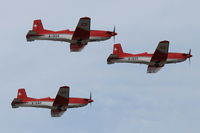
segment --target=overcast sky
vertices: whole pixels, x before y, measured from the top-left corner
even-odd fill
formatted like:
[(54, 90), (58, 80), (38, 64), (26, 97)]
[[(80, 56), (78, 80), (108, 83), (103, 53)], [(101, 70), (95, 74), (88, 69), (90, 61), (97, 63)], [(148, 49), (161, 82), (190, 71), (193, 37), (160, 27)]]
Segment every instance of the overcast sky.
[[(93, 0), (86, 0), (82, 1), (74, 0), (41, 0), (28, 1), (26, 0), (15, 1), (7, 0), (1, 0), (0, 11), (1, 20), (0, 25), (1, 32), (0, 59), (1, 63), (0, 68), (0, 104), (1, 108), (0, 113), (0, 132), (9, 133), (17, 132), (24, 133), (40, 133), (44, 132), (53, 133), (57, 132), (78, 133), (177, 133), (199, 133), (200, 129), (200, 105), (199, 71), (200, 61), (200, 39), (199, 35), (200, 29), (200, 15), (199, 0), (103, 0), (99, 1)], [(80, 17), (86, 16), (91, 17), (91, 29), (102, 30), (113, 30), (114, 24), (118, 33), (116, 37), (116, 43), (121, 43), (125, 52), (133, 53), (148, 52), (153, 52), (157, 46), (158, 42), (164, 40), (170, 41), (170, 46), (169, 51), (176, 52), (183, 52), (187, 53), (191, 47), (193, 55), (190, 66), (188, 60), (182, 63), (167, 65), (156, 74), (146, 74), (147, 65), (129, 64), (119, 64), (107, 65), (106, 60), (111, 52), (114, 44), (113, 39), (100, 42), (89, 43), (82, 52), (76, 53), (71, 53), (69, 49), (69, 43), (61, 42), (42, 41), (26, 42), (26, 34), (32, 27), (32, 23), (34, 19), (42, 19), (44, 27), (51, 30), (58, 30), (69, 29), (74, 30)], [(49, 109), (24, 108), (12, 109), (10, 103), (16, 97), (18, 88), (26, 88), (27, 92), (30, 97), (40, 98), (49, 96), (55, 97), (59, 87), (65, 85), (71, 86), (70, 96), (88, 98), (91, 90), (94, 101), (91, 108), (88, 106), (82, 108), (70, 109), (60, 118), (51, 118)]]

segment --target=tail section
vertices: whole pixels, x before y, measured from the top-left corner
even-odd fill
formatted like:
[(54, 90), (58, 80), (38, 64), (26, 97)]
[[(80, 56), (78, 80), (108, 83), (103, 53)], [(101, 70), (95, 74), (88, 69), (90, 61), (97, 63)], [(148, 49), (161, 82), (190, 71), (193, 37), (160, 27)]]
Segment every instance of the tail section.
[(122, 50), (121, 44), (114, 44), (113, 50), (113, 54), (118, 55), (123, 53), (123, 48)]
[(25, 89), (21, 88), (23, 89), (18, 89), (18, 91), (17, 98), (14, 98), (11, 104), (12, 108), (18, 108), (20, 103), (23, 103), (24, 100), (28, 98), (26, 93)]
[(111, 53), (110, 55), (107, 59), (107, 64), (114, 64), (116, 59), (119, 59), (120, 56), (119, 55), (123, 54), (123, 48), (122, 50), (121, 44), (114, 44), (113, 51), (112, 55)]
[(33, 25), (33, 26), (32, 30), (37, 33), (39, 33), (44, 30), (43, 25), (41, 20), (40, 19), (38, 20), (34, 20)]
[(28, 98), (26, 92), (24, 88), (20, 89), (18, 89), (17, 99), (21, 100), (22, 101)]
[(32, 30), (29, 30), (26, 36), (27, 41), (34, 41), (35, 39), (33, 38), (42, 32), (45, 31), (43, 27), (42, 22), (41, 20), (34, 20)]

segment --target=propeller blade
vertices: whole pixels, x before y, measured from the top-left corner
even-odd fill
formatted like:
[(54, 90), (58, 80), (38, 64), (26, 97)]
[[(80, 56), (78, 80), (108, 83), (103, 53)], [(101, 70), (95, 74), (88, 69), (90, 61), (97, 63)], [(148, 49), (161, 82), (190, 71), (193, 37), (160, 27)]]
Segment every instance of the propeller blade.
[(191, 48), (189, 51), (189, 55), (191, 55)]
[(117, 27), (114, 26), (113, 32), (115, 32), (115, 28)]
[(190, 57), (189, 59), (189, 64), (191, 64)]

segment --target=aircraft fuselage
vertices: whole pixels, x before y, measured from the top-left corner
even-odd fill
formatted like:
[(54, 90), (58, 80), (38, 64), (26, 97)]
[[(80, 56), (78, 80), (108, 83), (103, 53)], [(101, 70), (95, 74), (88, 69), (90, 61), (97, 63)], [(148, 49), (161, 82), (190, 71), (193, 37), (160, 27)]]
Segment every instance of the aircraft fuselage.
[[(13, 101), (12, 106), (13, 108), (24, 107), (30, 107), (43, 108), (54, 109), (53, 105), (54, 101), (54, 99), (45, 100), (41, 99), (43, 100), (37, 99), (38, 100), (33, 99), (35, 100), (22, 101), (18, 101), (17, 99)], [(69, 101), (68, 108), (76, 108), (85, 106), (90, 102), (91, 102), (93, 101), (89, 99), (75, 98), (69, 98)]]
[[(102, 41), (110, 39), (112, 36), (106, 34), (107, 31), (92, 31), (91, 30), (92, 34), (91, 32), (90, 36), (88, 40), (82, 40), (80, 37), (80, 40), (72, 40), (73, 35), (73, 31), (71, 34), (71, 32), (67, 33), (68, 32), (64, 33), (56, 33), (34, 34), (30, 34), (34, 32), (33, 31), (29, 31), (29, 34), (28, 32), (26, 39), (27, 37), (27, 41), (42, 40), (43, 40), (60, 41), (72, 43), (76, 43), (80, 41), (82, 43), (93, 42), (98, 41)], [(97, 32), (96, 36), (95, 34)], [(97, 34), (100, 33), (102, 34)], [(105, 32), (105, 36), (104, 34)]]
[[(149, 65), (150, 62), (153, 54), (144, 53), (147, 55), (140, 56), (142, 55), (138, 55), (123, 57), (111, 58), (107, 60), (109, 60), (108, 62), (109, 64), (116, 63), (133, 63), (144, 64)], [(170, 53), (169, 52), (168, 57), (166, 61), (166, 64), (177, 63), (185, 61), (187, 58), (184, 53)]]
[[(118, 59), (114, 59), (114, 62), (117, 63), (132, 63), (147, 64), (148, 65), (150, 63), (151, 59), (151, 57), (124, 57), (126, 58)], [(175, 63), (182, 62), (186, 60), (187, 59), (172, 59), (168, 58), (166, 62), (166, 64)]]

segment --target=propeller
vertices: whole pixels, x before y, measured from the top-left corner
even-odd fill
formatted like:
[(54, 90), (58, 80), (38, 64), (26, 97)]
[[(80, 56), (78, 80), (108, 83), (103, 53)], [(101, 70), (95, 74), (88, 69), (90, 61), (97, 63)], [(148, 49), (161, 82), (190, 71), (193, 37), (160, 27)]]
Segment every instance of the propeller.
[[(114, 27), (113, 32), (115, 33), (116, 28), (114, 24)], [(113, 37), (114, 42), (115, 44), (115, 34)]]
[[(90, 100), (92, 100), (92, 93), (90, 91)], [(92, 102), (90, 102), (90, 108), (92, 106)]]
[(190, 49), (188, 54), (189, 56), (189, 65), (191, 63), (190, 59), (191, 57), (191, 49)]
[(115, 44), (115, 36), (118, 34), (114, 31), (116, 31), (116, 27), (114, 25), (113, 31), (108, 31), (105, 33), (109, 34), (109, 37), (113, 37), (114, 42)]

